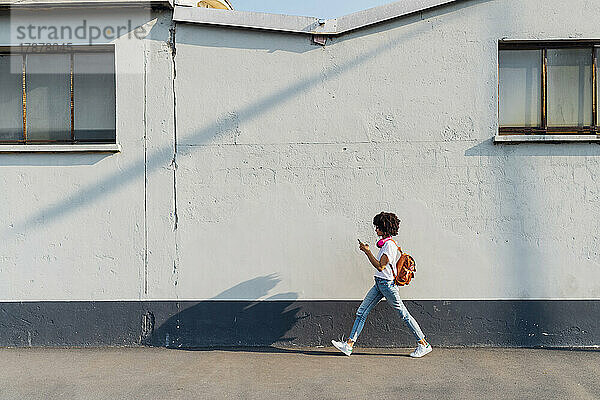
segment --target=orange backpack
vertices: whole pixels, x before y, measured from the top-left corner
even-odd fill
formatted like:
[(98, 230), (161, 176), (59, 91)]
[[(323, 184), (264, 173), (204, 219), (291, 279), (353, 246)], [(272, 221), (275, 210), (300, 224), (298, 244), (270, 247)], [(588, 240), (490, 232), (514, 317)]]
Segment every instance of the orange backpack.
[(398, 245), (398, 250), (401, 254), (401, 255), (396, 264), (397, 275), (394, 276), (394, 284), (400, 286), (404, 286), (409, 284), (412, 278), (414, 278), (414, 274), (416, 271), (416, 264), (413, 257), (408, 254), (402, 252), (401, 248)]

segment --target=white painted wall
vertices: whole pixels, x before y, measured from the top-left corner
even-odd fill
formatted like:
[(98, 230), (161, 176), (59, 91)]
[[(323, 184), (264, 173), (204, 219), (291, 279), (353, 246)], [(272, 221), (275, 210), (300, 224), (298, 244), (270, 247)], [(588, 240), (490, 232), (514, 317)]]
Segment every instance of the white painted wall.
[(174, 90), (176, 106), (173, 97), (173, 62), (168, 45), (170, 13), (153, 14), (150, 35), (143, 41), (116, 41), (117, 69), (134, 70), (117, 78), (118, 139), (124, 150), (118, 154), (0, 154), (1, 228), (0, 300), (228, 299), (361, 299), (371, 283), (372, 269), (357, 248), (356, 238), (374, 243), (372, 217), (381, 210), (397, 212), (402, 221), (398, 242), (418, 260), (418, 274), (410, 287), (402, 289), (403, 297), (412, 299), (573, 298), (600, 298), (600, 210), (598, 174), (600, 147), (593, 144), (543, 144), (493, 145), (491, 139), (497, 131), (497, 41), (503, 39), (600, 38), (600, 29), (590, 15), (599, 15), (600, 5), (582, 0), (572, 2), (491, 0), (462, 2), (341, 36), (321, 47), (311, 44), (308, 36), (177, 24)]
[[(147, 208), (155, 217), (147, 226), (156, 232), (159, 223), (173, 219), (169, 216), (174, 198), (168, 194), (173, 187), (172, 171), (167, 171), (173, 155), (171, 56), (167, 43), (169, 37), (170, 13), (153, 13), (148, 9), (112, 9), (112, 16), (107, 10), (95, 14), (103, 17), (96, 22), (110, 24), (131, 16), (136, 22), (145, 14), (148, 32), (145, 40), (130, 39), (126, 35), (114, 41), (116, 54), (117, 86), (117, 139), (123, 150), (118, 154), (100, 153), (29, 153), (0, 154), (0, 213), (2, 245), (0, 249), (0, 301), (51, 300), (100, 300), (143, 299), (145, 294), (145, 180), (147, 174), (149, 189), (161, 194), (147, 203)], [(5, 14), (1, 17), (0, 44), (17, 44), (10, 39), (11, 15)], [(169, 251), (168, 242), (156, 247), (156, 237), (149, 233), (147, 242), (155, 246), (148, 260), (153, 262)], [(78, 23), (81, 19), (74, 11), (62, 11), (67, 17), (57, 20), (48, 19), (47, 24)], [(48, 15), (46, 10), (30, 12), (34, 15)], [(161, 186), (160, 191), (153, 188), (158, 182)], [(31, 21), (40, 20), (33, 15)]]
[(397, 212), (402, 221), (398, 242), (418, 260), (418, 271), (414, 284), (402, 290), (403, 297), (419, 299), (564, 298), (600, 298), (599, 180), (600, 148), (593, 144), (543, 144), (493, 145), (491, 139), (497, 131), (497, 44), (500, 39), (600, 38), (600, 28), (590, 15), (598, 15), (600, 7), (596, 2), (524, 1), (465, 1), (330, 40), (325, 47), (315, 46), (304, 36), (179, 24), (177, 30), (177, 111), (178, 143), (177, 198), (179, 211), (177, 293), (180, 298), (209, 298), (361, 299), (371, 283), (372, 268), (357, 248), (356, 237), (374, 243), (371, 218), (381, 210)]

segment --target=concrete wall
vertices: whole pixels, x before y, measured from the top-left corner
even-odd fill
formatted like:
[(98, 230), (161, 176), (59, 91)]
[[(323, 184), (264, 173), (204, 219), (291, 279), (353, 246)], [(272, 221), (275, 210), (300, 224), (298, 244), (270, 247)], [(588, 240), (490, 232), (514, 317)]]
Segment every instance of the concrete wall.
[[(598, 168), (600, 148), (593, 144), (542, 144), (494, 145), (491, 140), (497, 132), (497, 48), (499, 39), (599, 38), (598, 25), (585, 15), (597, 15), (600, 5), (586, 1), (560, 2), (465, 1), (414, 15), (332, 39), (325, 47), (313, 45), (307, 36), (178, 24), (176, 37), (177, 151), (177, 198), (179, 221), (177, 236), (177, 297), (191, 299), (360, 299), (368, 289), (373, 270), (357, 248), (356, 238), (373, 243), (372, 217), (381, 210), (396, 212), (402, 221), (398, 242), (416, 257), (419, 269), (414, 284), (401, 290), (406, 299), (525, 299), (577, 298), (596, 299), (600, 297)], [(266, 285), (246, 285), (243, 290), (227, 291), (236, 285), (253, 279)]]
[[(435, 345), (591, 345), (600, 341), (599, 323), (585, 313), (600, 300), (600, 211), (598, 174), (600, 147), (593, 144), (544, 144), (494, 145), (491, 140), (497, 132), (497, 44), (500, 39), (600, 38), (600, 29), (591, 16), (600, 13), (600, 5), (590, 2), (481, 0), (459, 2), (330, 39), (324, 47), (312, 44), (309, 36), (171, 23), (170, 11), (154, 10), (148, 19), (149, 35), (143, 40), (116, 40), (117, 78), (117, 137), (124, 150), (117, 154), (0, 154), (1, 208), (3, 246), (0, 255), (1, 345), (82, 344), (216, 345), (289, 343), (320, 344), (349, 330), (356, 307), (372, 283), (372, 269), (357, 248), (356, 238), (374, 244), (372, 217), (383, 210), (396, 212), (402, 221), (398, 242), (418, 260), (417, 277), (401, 294)], [(405, 345), (412, 339), (405, 332), (389, 341), (389, 325), (376, 313), (365, 329), (363, 343)], [(557, 305), (553, 300), (586, 299)]]
[[(117, 141), (122, 147), (121, 153), (16, 153), (0, 154), (0, 178), (2, 206), (0, 212), (2, 246), (0, 252), (0, 299), (4, 301), (59, 300), (103, 300), (144, 299), (146, 286), (148, 244), (153, 245), (153, 257), (161, 256), (169, 249), (167, 244), (156, 245), (156, 238), (147, 232), (162, 221), (172, 221), (173, 197), (167, 194), (173, 187), (172, 171), (168, 171), (173, 157), (172, 58), (169, 45), (170, 11), (131, 8), (102, 10), (84, 8), (80, 10), (43, 10), (6, 13), (2, 15), (1, 44), (18, 44), (11, 40), (11, 25), (21, 21), (44, 21), (48, 24), (77, 26), (84, 18), (100, 26), (111, 25), (130, 18), (137, 23), (144, 23), (148, 33), (143, 41), (125, 35), (111, 42), (115, 44), (116, 71)], [(146, 201), (147, 195), (159, 181), (161, 187), (150, 201)], [(147, 215), (153, 215), (152, 221), (148, 221)]]

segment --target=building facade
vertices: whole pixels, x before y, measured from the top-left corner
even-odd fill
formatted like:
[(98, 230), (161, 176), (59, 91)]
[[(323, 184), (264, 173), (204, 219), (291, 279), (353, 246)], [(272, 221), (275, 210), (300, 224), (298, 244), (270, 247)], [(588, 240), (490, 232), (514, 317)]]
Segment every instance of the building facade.
[[(0, 250), (0, 346), (105, 345), (188, 347), (224, 345), (327, 345), (330, 339), (349, 333), (358, 303), (372, 284), (372, 269), (357, 248), (357, 238), (374, 245), (373, 216), (382, 210), (395, 212), (402, 221), (397, 242), (417, 260), (417, 277), (400, 293), (434, 346), (591, 346), (600, 344), (600, 325), (595, 315), (600, 309), (600, 208), (597, 63), (600, 29), (590, 16), (600, 14), (600, 5), (593, 2), (478, 0), (440, 2), (431, 0), (395, 3), (332, 20), (206, 9), (183, 3), (123, 1), (1, 2), (0, 26), (2, 102), (0, 160), (2, 246)], [(384, 303), (379, 305), (367, 322), (359, 344), (378, 346), (412, 346), (411, 334)]]

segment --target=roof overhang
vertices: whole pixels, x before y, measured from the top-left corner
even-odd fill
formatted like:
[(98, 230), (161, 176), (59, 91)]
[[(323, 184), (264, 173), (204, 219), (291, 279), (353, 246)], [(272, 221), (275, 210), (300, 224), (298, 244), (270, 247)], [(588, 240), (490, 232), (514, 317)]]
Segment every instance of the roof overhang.
[(312, 34), (316, 33), (321, 34), (332, 34), (336, 32), (335, 20), (326, 21), (324, 24), (319, 24), (319, 18), (266, 13), (229, 10), (223, 10), (180, 6), (176, 5), (172, 20), (179, 22), (246, 28)]
[(186, 6), (190, 1), (182, 0), (176, 0), (173, 20), (179, 22), (267, 30), (316, 35), (338, 35), (383, 22), (462, 0), (404, 0), (364, 10), (334, 19), (326, 20), (314, 17), (310, 17), (228, 10), (221, 10)]

